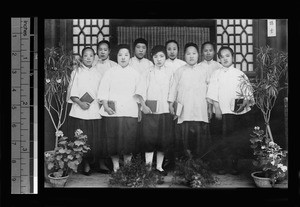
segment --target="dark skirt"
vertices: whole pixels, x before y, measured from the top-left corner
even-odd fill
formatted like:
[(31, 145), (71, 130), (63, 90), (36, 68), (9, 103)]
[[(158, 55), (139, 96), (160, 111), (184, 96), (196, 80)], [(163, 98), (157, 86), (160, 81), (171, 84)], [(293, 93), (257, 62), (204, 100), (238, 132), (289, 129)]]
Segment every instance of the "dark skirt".
[(142, 132), (141, 151), (145, 152), (149, 152), (158, 151), (167, 152), (169, 149), (171, 145), (172, 127), (172, 117), (169, 113), (166, 113), (162, 114), (143, 114), (142, 125)]
[(68, 127), (68, 137), (72, 140), (74, 140), (74, 132), (78, 129), (82, 129), (83, 133), (87, 135), (87, 142), (89, 145), (91, 149), (84, 157), (84, 160), (88, 162), (89, 164), (94, 165), (98, 165), (100, 157), (101, 158), (103, 158), (107, 156), (107, 145), (106, 140), (104, 134), (104, 127), (102, 119), (85, 120), (72, 117), (69, 116)]
[(200, 157), (204, 156), (207, 152), (209, 152), (211, 145), (211, 139), (209, 127), (209, 124), (204, 122), (198, 121), (184, 121), (183, 123), (179, 124), (181, 136), (180, 140), (178, 140), (177, 144), (182, 144), (181, 150), (183, 150), (182, 154), (185, 154), (186, 150), (190, 150), (193, 156), (196, 157)]
[(115, 155), (126, 155), (133, 154), (137, 153), (137, 140), (138, 120), (137, 118), (127, 117), (104, 117), (105, 126), (105, 130), (107, 142), (107, 149), (108, 155), (112, 156)]

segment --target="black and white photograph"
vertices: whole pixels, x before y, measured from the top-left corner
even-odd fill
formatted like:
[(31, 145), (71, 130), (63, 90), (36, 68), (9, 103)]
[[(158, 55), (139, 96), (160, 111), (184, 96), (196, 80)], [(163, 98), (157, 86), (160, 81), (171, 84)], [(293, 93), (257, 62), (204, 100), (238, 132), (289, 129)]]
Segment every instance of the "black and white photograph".
[(44, 19), (44, 124), (45, 188), (234, 188), (288, 188), (288, 19)]

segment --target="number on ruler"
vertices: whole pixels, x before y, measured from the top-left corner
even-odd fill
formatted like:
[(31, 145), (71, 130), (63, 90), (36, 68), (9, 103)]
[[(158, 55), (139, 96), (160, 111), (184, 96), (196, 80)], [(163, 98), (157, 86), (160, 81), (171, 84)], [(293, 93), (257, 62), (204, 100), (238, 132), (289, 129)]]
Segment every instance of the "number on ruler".
[(27, 148), (22, 148), (23, 151), (27, 151)]
[(14, 88), (11, 90), (14, 92), (16, 92), (16, 89)]
[(17, 53), (16, 52), (12, 52), (12, 56), (17, 56)]
[(12, 70), (12, 74), (16, 74), (18, 72), (16, 70)]
[(22, 105), (28, 105), (28, 102), (24, 101), (20, 101), (22, 102)]
[(12, 106), (12, 108), (14, 111), (17, 107), (16, 106)]
[(13, 180), (15, 183), (16, 179), (17, 178), (12, 178), (12, 182)]
[(16, 124), (12, 124), (13, 129), (15, 126), (16, 128)]

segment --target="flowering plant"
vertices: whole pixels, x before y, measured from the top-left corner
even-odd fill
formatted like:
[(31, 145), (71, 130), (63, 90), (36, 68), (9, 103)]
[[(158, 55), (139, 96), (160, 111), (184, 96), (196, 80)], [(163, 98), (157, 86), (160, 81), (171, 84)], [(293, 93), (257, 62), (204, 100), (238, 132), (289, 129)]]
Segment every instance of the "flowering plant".
[(253, 134), (249, 135), (253, 138), (250, 139), (251, 147), (254, 151), (255, 160), (253, 162), (254, 166), (261, 168), (264, 173), (264, 176), (270, 178), (273, 186), (278, 180), (287, 178), (288, 173), (288, 169), (287, 165), (288, 160), (287, 158), (288, 152), (282, 149), (279, 145), (274, 142), (265, 134), (263, 130), (260, 130), (260, 127), (256, 126), (254, 129)]
[(87, 143), (87, 135), (84, 135), (82, 130), (78, 129), (75, 132), (74, 141), (69, 141), (67, 136), (66, 138), (62, 131), (57, 131), (56, 134), (58, 138), (58, 145), (55, 149), (53, 153), (46, 152), (45, 155), (47, 166), (49, 170), (54, 169), (53, 176), (56, 177), (62, 177), (68, 175), (71, 170), (77, 172), (78, 165), (81, 163), (83, 155), (91, 149)]

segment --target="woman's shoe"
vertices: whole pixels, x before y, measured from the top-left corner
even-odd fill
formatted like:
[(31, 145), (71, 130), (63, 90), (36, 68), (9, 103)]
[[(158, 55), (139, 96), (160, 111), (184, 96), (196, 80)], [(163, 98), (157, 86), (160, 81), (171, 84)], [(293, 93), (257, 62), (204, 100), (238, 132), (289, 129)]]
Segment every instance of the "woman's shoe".
[(156, 172), (163, 176), (167, 176), (168, 173), (167, 172), (163, 170), (164, 171), (161, 171), (157, 169), (155, 169), (155, 173)]
[(90, 176), (91, 172), (91, 170), (87, 171), (88, 172), (84, 171), (83, 170), (82, 174), (88, 176)]

